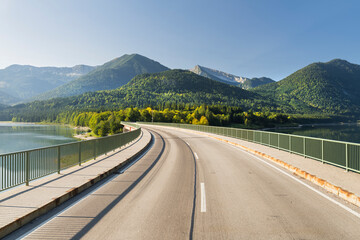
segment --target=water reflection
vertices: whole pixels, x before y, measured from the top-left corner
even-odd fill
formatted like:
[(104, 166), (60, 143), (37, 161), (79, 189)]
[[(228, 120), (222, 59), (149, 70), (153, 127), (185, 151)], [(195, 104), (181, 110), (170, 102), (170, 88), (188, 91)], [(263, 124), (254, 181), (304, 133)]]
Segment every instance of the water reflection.
[(0, 122), (0, 154), (19, 151), (36, 148), (77, 141), (73, 138), (72, 137), (75, 132), (76, 131), (68, 127), (52, 125), (44, 125), (30, 124), (18, 123)]
[(351, 142), (360, 143), (360, 124), (335, 124), (333, 125), (318, 125), (304, 126), (300, 128), (292, 129), (280, 129), (270, 130), (272, 131), (292, 134), (297, 135), (308, 136), (329, 139), (343, 141)]

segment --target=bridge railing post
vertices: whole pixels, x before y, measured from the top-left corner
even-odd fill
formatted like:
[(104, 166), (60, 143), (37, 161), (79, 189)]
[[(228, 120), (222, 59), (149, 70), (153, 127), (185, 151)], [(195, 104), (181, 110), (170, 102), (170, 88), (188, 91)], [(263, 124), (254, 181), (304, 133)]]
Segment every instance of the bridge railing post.
[(57, 149), (57, 170), (58, 174), (60, 174), (61, 166), (61, 160), (60, 149), (61, 151), (60, 146), (58, 146)]
[(26, 151), (26, 157), (25, 170), (26, 170), (25, 174), (26, 186), (29, 186), (30, 172), (30, 155), (29, 151)]

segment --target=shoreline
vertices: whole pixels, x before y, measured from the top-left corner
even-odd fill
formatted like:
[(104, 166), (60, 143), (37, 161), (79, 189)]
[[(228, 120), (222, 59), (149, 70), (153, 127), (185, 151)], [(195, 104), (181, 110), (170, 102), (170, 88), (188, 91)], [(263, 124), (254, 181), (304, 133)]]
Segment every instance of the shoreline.
[(96, 139), (96, 137), (95, 136), (91, 136), (89, 130), (91, 131), (92, 130), (88, 127), (84, 127), (80, 126), (76, 127), (77, 126), (72, 126), (68, 125), (68, 127), (69, 127), (75, 130), (75, 131), (79, 131), (83, 133), (76, 134), (76, 132), (73, 136), (73, 138), (75, 138), (81, 140), (89, 140)]
[(90, 140), (95, 139), (97, 138), (88, 134), (90, 134), (89, 129), (90, 131), (92, 130), (88, 127), (78, 126), (73, 126), (66, 124), (63, 125), (73, 129), (77, 132), (79, 131), (83, 133), (76, 134), (76, 132), (72, 137), (83, 141), (84, 140)]
[[(73, 126), (69, 124), (57, 123), (39, 122), (22, 122), (4, 121), (0, 121), (0, 125), (1, 123), (8, 124), (15, 124), (34, 125), (54, 125), (67, 127), (72, 129), (76, 131), (71, 137), (79, 140), (89, 140), (96, 139), (96, 137), (92, 136), (90, 136), (88, 130), (92, 130), (88, 127), (78, 126)], [(78, 132), (83, 132), (81, 133), (76, 133)]]
[(85, 140), (89, 140), (96, 139), (96, 137), (87, 135), (88, 134), (76, 134), (78, 135), (73, 135), (73, 139), (74, 138), (84, 141)]

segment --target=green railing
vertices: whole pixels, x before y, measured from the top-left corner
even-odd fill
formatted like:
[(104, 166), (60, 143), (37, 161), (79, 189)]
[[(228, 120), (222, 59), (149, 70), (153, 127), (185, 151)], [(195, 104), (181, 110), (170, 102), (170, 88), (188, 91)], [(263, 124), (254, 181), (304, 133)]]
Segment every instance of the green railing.
[(105, 137), (90, 140), (47, 147), (12, 153), (4, 154), (0, 155), (0, 191), (24, 184), (28, 185), (30, 181), (55, 173), (60, 173), (61, 170), (77, 165), (81, 165), (82, 163), (119, 148), (136, 139), (141, 134), (141, 129), (139, 128), (133, 131)]
[(360, 173), (360, 144), (333, 140), (309, 137), (287, 134), (263, 131), (221, 127), (199, 125), (168, 123), (159, 123), (156, 122), (152, 123), (141, 123), (144, 124), (148, 124), (175, 127), (199, 131), (217, 134), (240, 139), (261, 144), (296, 154), (340, 167), (349, 170)]

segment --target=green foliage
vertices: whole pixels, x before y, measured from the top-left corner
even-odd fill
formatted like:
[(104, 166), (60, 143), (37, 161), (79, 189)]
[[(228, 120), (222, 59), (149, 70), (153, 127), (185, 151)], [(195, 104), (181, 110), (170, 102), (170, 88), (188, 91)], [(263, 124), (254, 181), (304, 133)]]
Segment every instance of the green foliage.
[[(34, 122), (53, 121), (63, 113), (72, 113), (97, 112), (96, 116), (83, 114), (70, 119), (77, 125), (89, 126), (93, 129), (102, 121), (107, 121), (111, 114), (102, 116), (102, 112), (116, 112), (114, 120), (125, 121), (135, 121), (139, 119), (143, 121), (165, 121), (169, 122), (203, 124), (207, 122), (211, 125), (243, 124), (245, 126), (264, 126), (289, 121), (288, 117), (289, 113), (304, 122), (308, 119), (318, 121), (331, 119), (341, 121), (358, 119), (360, 102), (360, 80), (360, 66), (340, 60), (335, 60), (328, 63), (318, 63), (312, 64), (298, 71), (279, 82), (267, 84), (249, 91), (209, 79), (184, 70), (171, 70), (159, 73), (138, 75), (123, 87), (116, 89), (87, 93), (71, 97), (39, 101), (8, 107), (0, 111), (0, 120), (10, 120), (15, 117), (17, 121), (29, 121)], [(229, 114), (225, 106), (235, 106), (242, 110)], [(150, 107), (158, 110), (151, 112), (137, 110), (133, 107), (143, 109)], [(190, 114), (185, 112), (195, 110)], [(201, 123), (201, 116), (205, 117)], [(120, 109), (130, 109), (125, 111)]]
[(264, 77), (260, 77), (262, 78), (256, 78), (246, 79), (243, 83), (239, 83), (237, 86), (242, 88), (245, 89), (250, 89), (263, 85), (271, 83), (275, 82), (274, 81), (274, 80)]
[[(118, 112), (105, 111), (103, 112), (63, 112), (59, 114), (53, 118), (48, 120), (48, 122), (52, 122), (66, 124), (71, 124), (69, 125), (88, 127), (92, 130), (95, 135), (100, 136), (105, 136), (109, 134), (114, 134), (122, 132), (123, 126), (121, 123), (122, 119), (118, 116)], [(15, 121), (18, 119), (16, 117)], [(25, 119), (20, 119), (23, 121)]]
[(289, 113), (306, 114), (313, 114), (355, 116), (360, 116), (360, 80), (360, 65), (351, 64), (343, 60), (336, 59), (327, 63), (317, 63), (311, 64), (304, 68), (297, 71), (281, 81), (256, 88), (253, 91), (267, 98), (273, 99), (280, 111)]
[(168, 103), (169, 107), (172, 103), (195, 104), (212, 104), (242, 105), (242, 100), (251, 99), (256, 95), (246, 91), (226, 84), (220, 83), (184, 70), (171, 70), (155, 74), (145, 74), (137, 76), (126, 85), (118, 90), (106, 92), (107, 96), (112, 95), (122, 96), (127, 104), (142, 107), (150, 105), (155, 106), (160, 102), (166, 106)]
[[(277, 124), (292, 123), (293, 119), (289, 116), (277, 113), (244, 112), (241, 108), (217, 105), (208, 106), (203, 105), (195, 107), (187, 107), (175, 106), (176, 109), (172, 109), (166, 108), (162, 110), (156, 110), (149, 107), (141, 109), (135, 108), (128, 108), (117, 111), (91, 112), (62, 112), (53, 119), (52, 122), (69, 124), (77, 126), (85, 126), (90, 127), (95, 135), (102, 136), (122, 132), (123, 125), (121, 125), (121, 121), (127, 121), (164, 122), (183, 123), (205, 125), (209, 125), (226, 126), (232, 124), (244, 124), (249, 127), (256, 125), (256, 126), (271, 127)], [(18, 120), (16, 117), (14, 121)]]
[(93, 132), (97, 135), (102, 137), (107, 135), (110, 131), (110, 123), (107, 121), (105, 121), (101, 120), (94, 128)]
[[(134, 106), (142, 108), (150, 106), (162, 110), (166, 108), (172, 109), (198, 106), (202, 104), (215, 105), (241, 106), (245, 109), (261, 110), (256, 107), (261, 106), (261, 102), (266, 101), (256, 99), (260, 95), (236, 87), (214, 81), (187, 71), (179, 70), (171, 70), (160, 73), (140, 75), (131, 80), (128, 84), (118, 89), (88, 93), (77, 96), (53, 99), (45, 101), (36, 101), (29, 103), (17, 105), (0, 113), (0, 119), (6, 120), (1, 115), (5, 116), (10, 119), (13, 117), (27, 121), (39, 122), (54, 119), (60, 112), (87, 111), (112, 111)], [(130, 112), (123, 120), (131, 120), (137, 118)], [(84, 124), (80, 116), (78, 121)]]

